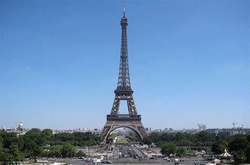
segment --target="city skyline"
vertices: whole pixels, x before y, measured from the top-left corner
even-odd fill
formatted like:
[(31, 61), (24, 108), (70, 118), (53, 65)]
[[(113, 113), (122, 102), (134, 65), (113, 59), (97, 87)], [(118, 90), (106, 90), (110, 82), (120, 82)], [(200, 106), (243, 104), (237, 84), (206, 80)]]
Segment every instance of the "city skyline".
[[(250, 126), (249, 118), (250, 114), (250, 83), (249, 31), (250, 1), (217, 1), (213, 0), (208, 2), (186, 1), (132, 1), (128, 0), (125, 5), (129, 22), (128, 29), (128, 49), (130, 70), (136, 106), (143, 119), (144, 126), (154, 128), (172, 128), (176, 129), (189, 128), (196, 128), (198, 123), (206, 124), (208, 128), (231, 128), (233, 123), (243, 124), (245, 128)], [(11, 3), (7, 1), (0, 1), (1, 34), (0, 41), (0, 126), (13, 127), (19, 121), (23, 121), (27, 127), (52, 128), (102, 128), (105, 122), (106, 114), (110, 113), (112, 106), (114, 91), (117, 81), (120, 50), (120, 28), (119, 23), (125, 3), (113, 0), (108, 2), (100, 1), (40, 1), (20, 2), (16, 0)]]

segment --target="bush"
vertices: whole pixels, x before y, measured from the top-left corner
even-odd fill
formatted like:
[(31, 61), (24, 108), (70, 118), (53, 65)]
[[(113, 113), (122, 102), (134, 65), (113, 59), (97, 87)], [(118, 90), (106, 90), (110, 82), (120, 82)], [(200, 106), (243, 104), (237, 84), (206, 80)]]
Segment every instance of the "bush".
[(86, 155), (84, 152), (80, 151), (79, 150), (76, 154), (76, 157), (85, 157)]
[(186, 148), (182, 148), (184, 147), (180, 148), (177, 148), (176, 153), (177, 156), (180, 157), (185, 156), (187, 152)]
[(176, 145), (174, 143), (168, 142), (170, 143), (166, 142), (162, 144), (161, 144), (160, 148), (161, 146), (161, 153), (165, 155), (175, 154), (176, 152)]

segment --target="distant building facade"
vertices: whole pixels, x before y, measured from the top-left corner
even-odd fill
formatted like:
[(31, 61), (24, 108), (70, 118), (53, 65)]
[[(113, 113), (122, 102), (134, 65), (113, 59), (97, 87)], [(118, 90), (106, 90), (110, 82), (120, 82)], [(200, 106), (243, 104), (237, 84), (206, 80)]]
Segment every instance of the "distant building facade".
[(209, 133), (213, 133), (217, 135), (227, 136), (231, 136), (239, 134), (250, 134), (250, 128), (226, 128), (218, 129), (220, 128), (216, 128), (212, 129), (207, 129), (206, 131)]

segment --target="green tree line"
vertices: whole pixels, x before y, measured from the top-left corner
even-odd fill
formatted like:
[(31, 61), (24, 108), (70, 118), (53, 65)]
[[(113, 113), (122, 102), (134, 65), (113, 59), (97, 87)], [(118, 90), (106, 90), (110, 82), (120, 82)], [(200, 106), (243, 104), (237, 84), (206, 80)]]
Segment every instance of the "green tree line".
[(250, 163), (250, 135), (244, 135), (226, 136), (222, 134), (214, 134), (203, 131), (195, 134), (183, 133), (166, 133), (159, 132), (151, 133), (148, 137), (144, 139), (144, 143), (149, 144), (155, 143), (157, 145), (161, 147), (161, 152), (166, 155), (175, 154), (178, 156), (183, 156), (187, 154), (191, 150), (205, 150), (214, 154), (222, 154), (226, 148), (234, 157), (236, 163)]
[[(76, 157), (82, 156), (85, 154), (77, 151), (75, 147), (78, 146), (85, 146), (96, 145), (100, 143), (100, 136), (89, 132), (83, 133), (79, 132), (71, 133), (63, 133), (53, 134), (51, 129), (46, 129), (42, 130), (33, 128), (25, 134), (19, 136), (15, 133), (7, 133), (6, 131), (0, 130), (0, 161), (8, 161), (8, 162), (25, 160), (23, 158), (30, 158), (35, 160), (39, 157)], [(191, 150), (204, 150), (213, 152), (215, 154), (222, 154), (226, 148), (234, 157), (236, 162), (242, 163), (246, 162), (250, 163), (250, 135), (243, 135), (227, 136), (211, 134), (204, 131), (196, 134), (182, 133), (151, 133), (144, 139), (144, 143), (149, 144), (153, 143), (161, 147), (161, 152), (166, 155), (175, 154), (179, 156), (186, 155)]]
[(39, 157), (69, 157), (82, 156), (85, 154), (80, 151), (76, 151), (76, 146), (87, 146), (99, 144), (100, 140), (99, 135), (94, 134), (89, 132), (84, 133), (80, 132), (68, 133), (61, 133), (53, 134), (52, 130), (48, 129), (41, 130), (36, 128), (29, 130), (26, 134), (22, 135), (18, 135), (15, 133), (9, 133), (3, 130), (0, 130), (0, 161), (5, 162), (21, 161), (25, 158), (30, 158), (35, 160)]

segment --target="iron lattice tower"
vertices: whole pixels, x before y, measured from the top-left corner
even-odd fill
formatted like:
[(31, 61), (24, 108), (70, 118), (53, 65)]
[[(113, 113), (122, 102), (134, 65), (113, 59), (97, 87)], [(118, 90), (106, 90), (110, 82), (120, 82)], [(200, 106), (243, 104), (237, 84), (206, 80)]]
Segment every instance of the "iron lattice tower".
[[(111, 112), (107, 117), (107, 121), (102, 131), (101, 137), (102, 137), (103, 142), (106, 142), (106, 140), (109, 134), (114, 130), (121, 127), (125, 127), (129, 128), (133, 130), (138, 134), (141, 139), (146, 136), (146, 132), (142, 124), (141, 120), (141, 116), (137, 114), (137, 112), (135, 104), (133, 97), (133, 91), (131, 87), (129, 72), (128, 57), (127, 33), (128, 20), (124, 12), (120, 22), (121, 28), (121, 41), (120, 60), (119, 73), (117, 87), (114, 92), (115, 93), (115, 97), (112, 108)], [(119, 111), (120, 101), (124, 100), (127, 101), (128, 114), (119, 114)]]

